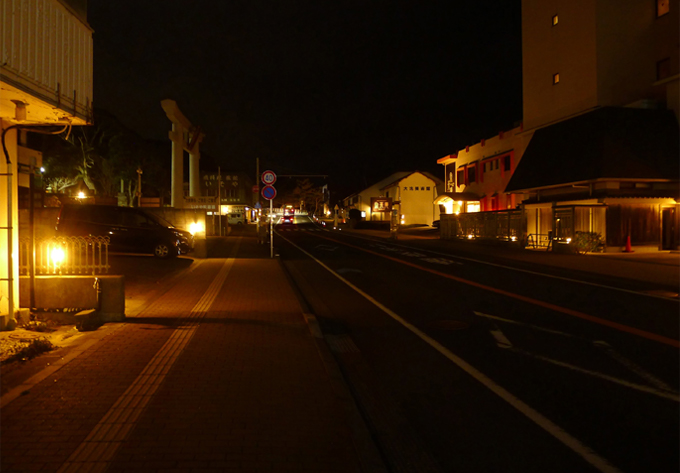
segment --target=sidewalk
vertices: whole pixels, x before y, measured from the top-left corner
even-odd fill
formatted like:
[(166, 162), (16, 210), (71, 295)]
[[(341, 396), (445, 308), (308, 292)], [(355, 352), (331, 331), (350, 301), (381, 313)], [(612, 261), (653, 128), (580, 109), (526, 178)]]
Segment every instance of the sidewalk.
[(224, 258), (196, 261), (170, 290), (122, 324), (107, 324), (56, 370), (46, 367), (48, 376), (38, 383), (3, 390), (1, 420), (2, 429), (0, 471), (37, 471), (248, 472), (377, 472), (386, 471), (326, 346), (312, 336), (298, 302), (277, 259), (268, 259), (268, 247), (258, 245), (254, 236), (222, 238)]
[[(592, 278), (619, 279), (629, 284), (631, 288), (639, 287), (642, 292), (657, 293), (666, 297), (677, 297), (680, 289), (680, 253), (667, 251), (651, 252), (613, 253), (578, 255), (553, 253), (540, 250), (525, 250), (462, 240), (440, 240), (439, 231), (430, 227), (415, 227), (398, 231), (397, 243), (414, 246), (435, 251), (454, 253), (466, 257), (483, 259), (501, 264), (505, 263), (535, 270), (576, 271)], [(390, 236), (389, 231), (377, 230), (352, 230), (343, 226), (341, 231), (361, 236), (389, 240)]]

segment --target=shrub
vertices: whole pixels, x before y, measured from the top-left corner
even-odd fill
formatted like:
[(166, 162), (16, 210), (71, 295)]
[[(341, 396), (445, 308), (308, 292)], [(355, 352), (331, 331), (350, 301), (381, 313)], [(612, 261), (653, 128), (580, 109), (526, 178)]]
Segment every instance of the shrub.
[(592, 232), (580, 232), (576, 231), (572, 245), (578, 254), (585, 254), (589, 252), (602, 252), (604, 244), (600, 233)]

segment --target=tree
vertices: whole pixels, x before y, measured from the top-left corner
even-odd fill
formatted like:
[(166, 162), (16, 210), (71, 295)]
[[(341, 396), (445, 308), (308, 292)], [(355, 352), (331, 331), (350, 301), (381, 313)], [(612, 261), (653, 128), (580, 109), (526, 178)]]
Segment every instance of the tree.
[(318, 213), (320, 204), (323, 203), (324, 195), (322, 187), (315, 187), (313, 183), (307, 178), (301, 180), (297, 180), (297, 184), (292, 193), (298, 203), (300, 201), (300, 207), (306, 209), (314, 214)]
[(128, 195), (128, 202), (132, 203), (137, 192), (137, 169), (141, 168), (144, 173), (144, 193), (164, 196), (169, 192), (170, 176), (165, 162), (169, 156), (169, 149), (165, 143), (146, 141), (136, 133), (128, 129), (112, 115), (102, 110), (95, 110), (95, 122), (94, 126), (74, 127), (66, 141), (62, 136), (46, 139), (43, 146), (43, 155), (46, 171), (44, 177), (47, 184), (56, 192), (60, 192), (82, 179), (88, 187), (99, 195), (114, 196), (120, 191), (119, 182), (123, 183), (124, 192)]

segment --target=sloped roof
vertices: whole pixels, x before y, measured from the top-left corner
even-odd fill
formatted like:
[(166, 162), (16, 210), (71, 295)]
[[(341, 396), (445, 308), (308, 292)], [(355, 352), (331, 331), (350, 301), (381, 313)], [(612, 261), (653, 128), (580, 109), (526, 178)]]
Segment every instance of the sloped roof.
[(399, 182), (407, 177), (411, 176), (412, 174), (419, 173), (427, 177), (435, 182), (435, 186), (443, 183), (443, 181), (432, 174), (428, 172), (422, 171), (412, 171), (414, 172), (396, 173), (392, 177), (396, 176), (396, 174), (404, 174), (400, 176), (395, 178), (386, 184), (380, 187), (380, 190), (382, 190), (395, 185), (399, 183)]
[(514, 192), (599, 179), (680, 179), (680, 132), (673, 112), (666, 110), (654, 110), (612, 107), (604, 107), (594, 111), (563, 121), (536, 131), (506, 188), (506, 192)]

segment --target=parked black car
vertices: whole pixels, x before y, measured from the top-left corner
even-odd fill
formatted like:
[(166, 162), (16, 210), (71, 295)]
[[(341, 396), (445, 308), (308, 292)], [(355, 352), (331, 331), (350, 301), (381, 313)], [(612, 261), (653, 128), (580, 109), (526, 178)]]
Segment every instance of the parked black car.
[(193, 236), (190, 232), (176, 228), (161, 218), (138, 208), (83, 204), (67, 204), (62, 206), (57, 221), (57, 234), (68, 236), (106, 236), (110, 238), (110, 244), (109, 249), (114, 252), (151, 253), (160, 258), (173, 257), (193, 250), (194, 243)]

